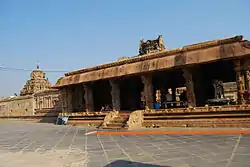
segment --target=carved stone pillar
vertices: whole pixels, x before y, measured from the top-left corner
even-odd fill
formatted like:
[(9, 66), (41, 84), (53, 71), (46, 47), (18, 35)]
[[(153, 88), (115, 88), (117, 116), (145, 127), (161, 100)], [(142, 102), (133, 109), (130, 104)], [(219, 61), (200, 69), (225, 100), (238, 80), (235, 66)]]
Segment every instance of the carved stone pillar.
[(117, 80), (109, 80), (111, 87), (111, 91), (112, 103), (112, 107), (114, 111), (120, 111), (120, 91), (119, 84)]
[(245, 84), (246, 90), (248, 90), (249, 92), (250, 88), (250, 71), (248, 70), (246, 70), (245, 73), (245, 79), (246, 83)]
[(78, 100), (77, 98), (78, 102), (78, 108), (81, 112), (82, 111), (83, 101), (83, 96), (82, 91), (83, 93), (82, 89), (82, 85), (79, 85), (78, 88), (80, 90), (76, 91), (78, 92)]
[(76, 111), (77, 107), (77, 95), (78, 91), (76, 85), (73, 89), (72, 87), (72, 108), (74, 112)]
[(60, 99), (62, 108), (62, 112), (66, 112), (67, 108), (67, 97), (66, 88), (62, 88), (60, 91)]
[(42, 107), (44, 110), (45, 106), (45, 97), (43, 95), (42, 102)]
[(66, 89), (67, 99), (67, 112), (72, 112), (73, 110), (72, 100), (73, 94), (72, 88), (68, 88)]
[(86, 112), (90, 112), (94, 111), (94, 106), (93, 91), (91, 85), (87, 84), (82, 85), (84, 86), (84, 90), (85, 94), (84, 95), (86, 110)]
[[(176, 102), (176, 88), (174, 86), (171, 88), (172, 92), (172, 97), (174, 102)], [(174, 103), (173, 106), (176, 107), (176, 103)]]
[(245, 89), (245, 79), (244, 75), (242, 75), (241, 63), (240, 60), (235, 60), (234, 63), (235, 70), (236, 74), (236, 78), (238, 98), (238, 104), (245, 104), (246, 102), (244, 98), (244, 96), (243, 92)]
[(141, 75), (142, 82), (144, 85), (143, 94), (145, 102), (145, 107), (149, 109), (153, 109), (153, 101), (154, 103), (153, 95), (153, 91), (152, 76), (151, 74), (147, 74), (142, 76)]
[(183, 70), (183, 75), (185, 79), (186, 91), (187, 100), (188, 106), (195, 107), (196, 105), (196, 100), (194, 90), (194, 85), (193, 76), (191, 72), (191, 69), (185, 68)]

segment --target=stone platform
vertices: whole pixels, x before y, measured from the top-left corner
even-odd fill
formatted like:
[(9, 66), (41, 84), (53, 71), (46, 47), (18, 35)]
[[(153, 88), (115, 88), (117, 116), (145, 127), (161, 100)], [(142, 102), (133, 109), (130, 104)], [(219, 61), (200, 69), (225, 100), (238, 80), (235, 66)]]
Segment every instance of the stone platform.
[[(59, 126), (48, 124), (11, 121), (4, 121), (0, 120), (0, 167), (14, 167), (18, 166), (33, 167), (33, 166), (40, 167), (48, 166), (65, 167), (104, 167), (108, 166), (113, 167), (139, 166), (148, 167), (227, 167), (248, 167), (250, 163), (250, 134), (230, 134), (224, 135), (220, 134), (202, 135), (197, 135), (191, 134), (185, 135), (181, 134), (167, 135), (162, 134), (154, 135), (155, 134), (133, 135), (120, 134), (112, 135), (113, 134), (100, 135), (94, 134), (95, 129), (91, 129), (83, 127)], [(169, 129), (165, 129), (165, 131), (193, 131), (202, 130), (199, 128), (173, 128)], [(237, 131), (242, 129), (228, 129), (222, 129), (228, 131), (232, 130)], [(210, 131), (215, 129), (205, 128), (204, 131)], [(150, 129), (139, 129), (142, 131), (147, 131)]]

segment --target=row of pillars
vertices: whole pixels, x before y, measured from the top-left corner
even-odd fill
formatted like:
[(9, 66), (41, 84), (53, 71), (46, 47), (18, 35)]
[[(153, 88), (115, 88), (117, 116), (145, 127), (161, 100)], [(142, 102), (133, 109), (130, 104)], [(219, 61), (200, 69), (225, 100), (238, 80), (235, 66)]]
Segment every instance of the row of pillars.
[[(240, 64), (241, 60), (236, 60), (235, 62), (236, 80), (238, 92), (238, 103), (240, 104), (244, 104), (245, 102), (243, 95), (241, 92), (245, 90), (250, 90), (250, 74), (249, 70), (246, 70), (242, 69), (242, 65)], [(142, 94), (142, 98), (145, 103), (145, 108), (148, 109), (152, 109), (153, 107), (154, 97), (154, 93), (152, 79), (152, 74), (146, 74), (141, 76), (141, 80), (144, 86), (144, 88)], [(183, 75), (185, 79), (186, 93), (186, 97), (188, 105), (193, 107), (196, 106), (196, 99), (194, 91), (194, 85), (192, 68), (186, 68), (184, 69), (183, 70)], [(120, 111), (120, 90), (118, 80), (112, 79), (109, 82), (111, 86), (112, 106), (113, 110), (118, 111)], [(86, 83), (87, 84), (83, 84), (84, 92), (84, 96), (86, 112), (89, 112), (94, 111), (94, 107), (93, 92), (92, 88), (90, 84)], [(73, 107), (72, 104), (72, 92), (71, 92), (65, 88), (62, 91), (62, 107), (64, 112), (71, 112)]]
[[(148, 109), (152, 109), (153, 107), (154, 97), (154, 93), (152, 79), (152, 74), (146, 74), (141, 76), (141, 80), (144, 86), (142, 94), (144, 103), (145, 101), (145, 108)], [(184, 72), (184, 76), (186, 80), (187, 96), (187, 101), (190, 106), (195, 106), (195, 103), (196, 105), (193, 83), (191, 70), (186, 69), (182, 72)], [(114, 111), (120, 111), (120, 89), (118, 80), (112, 79), (109, 82), (111, 86), (112, 107)], [(68, 88), (63, 88), (61, 92), (62, 102), (62, 108), (63, 112), (71, 112), (73, 111), (73, 107), (72, 102), (73, 95), (72, 91)], [(94, 103), (92, 86), (90, 84), (86, 83), (87, 84), (83, 84), (85, 105), (86, 112), (90, 112), (94, 111)]]

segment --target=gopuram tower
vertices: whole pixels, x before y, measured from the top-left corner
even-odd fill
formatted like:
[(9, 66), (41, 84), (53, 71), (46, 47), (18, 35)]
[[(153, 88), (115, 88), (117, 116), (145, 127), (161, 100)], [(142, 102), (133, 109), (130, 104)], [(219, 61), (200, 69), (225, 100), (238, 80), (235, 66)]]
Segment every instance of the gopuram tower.
[(20, 96), (31, 95), (39, 91), (49, 89), (51, 88), (51, 84), (45, 76), (46, 76), (45, 72), (42, 71), (39, 67), (39, 65), (37, 65), (37, 69), (31, 72), (30, 77), (30, 78), (26, 83), (20, 93)]

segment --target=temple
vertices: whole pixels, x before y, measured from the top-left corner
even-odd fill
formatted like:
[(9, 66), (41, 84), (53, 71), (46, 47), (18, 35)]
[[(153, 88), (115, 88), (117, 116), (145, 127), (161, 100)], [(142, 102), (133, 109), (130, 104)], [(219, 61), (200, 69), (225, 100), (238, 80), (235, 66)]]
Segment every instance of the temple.
[(44, 120), (55, 120), (57, 116), (65, 116), (69, 117), (68, 123), (100, 127), (127, 127), (131, 128), (136, 127), (158, 127), (162, 126), (173, 127), (250, 127), (250, 100), (249, 96), (250, 90), (250, 41), (243, 39), (243, 36), (238, 36), (210, 41), (189, 45), (176, 49), (166, 49), (163, 41), (163, 37), (159, 35), (156, 40), (141, 40), (138, 55), (131, 57), (121, 57), (115, 62), (69, 72), (59, 79), (55, 85), (51, 87), (49, 82), (45, 77), (45, 73), (38, 68), (31, 73), (31, 77), (27, 82), (22, 91), (20, 97), (13, 97), (0, 100), (0, 110), (3, 120), (17, 114), (19, 118), (25, 119), (28, 118)]

